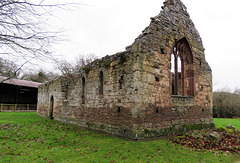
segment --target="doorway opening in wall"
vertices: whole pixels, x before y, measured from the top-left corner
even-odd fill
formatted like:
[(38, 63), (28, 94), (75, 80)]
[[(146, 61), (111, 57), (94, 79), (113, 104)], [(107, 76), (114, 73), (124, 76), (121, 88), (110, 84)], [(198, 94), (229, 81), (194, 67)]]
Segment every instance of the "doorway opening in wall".
[(53, 115), (54, 102), (54, 98), (55, 97), (51, 96), (50, 103), (49, 115), (50, 119), (53, 119), (54, 118)]
[(189, 96), (194, 96), (194, 77), (193, 58), (192, 51), (186, 38), (184, 37), (176, 42), (172, 50), (171, 57), (171, 79), (172, 91), (172, 95)]

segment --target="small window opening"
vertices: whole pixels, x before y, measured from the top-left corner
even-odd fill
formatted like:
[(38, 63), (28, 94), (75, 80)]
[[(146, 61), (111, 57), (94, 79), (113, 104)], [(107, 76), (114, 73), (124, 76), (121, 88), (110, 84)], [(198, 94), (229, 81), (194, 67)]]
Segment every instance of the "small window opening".
[(156, 76), (155, 77), (156, 82), (159, 82), (160, 80), (160, 78)]
[(159, 109), (156, 109), (156, 113), (159, 113)]
[(117, 109), (118, 114), (119, 113), (121, 112), (121, 108), (119, 106)]
[(123, 76), (121, 76), (119, 82), (119, 89), (122, 89), (123, 81), (124, 77), (123, 79)]
[(103, 72), (101, 70), (99, 77), (100, 81), (99, 94), (102, 95), (103, 93)]
[(202, 112), (204, 112), (204, 109), (202, 109)]
[(122, 89), (122, 82), (123, 81), (119, 80), (119, 89)]
[(162, 54), (164, 54), (164, 48), (160, 48), (161, 55)]
[(82, 81), (82, 104), (85, 104), (85, 84), (86, 86), (85, 82), (85, 78), (83, 76)]

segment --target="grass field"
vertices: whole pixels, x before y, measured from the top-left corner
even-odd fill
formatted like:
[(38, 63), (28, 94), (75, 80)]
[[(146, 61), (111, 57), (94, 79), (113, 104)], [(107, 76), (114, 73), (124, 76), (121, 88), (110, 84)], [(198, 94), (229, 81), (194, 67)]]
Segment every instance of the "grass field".
[(240, 129), (240, 119), (228, 119), (216, 118), (213, 120), (216, 127), (222, 127), (226, 128), (227, 125), (232, 124), (235, 128)]
[[(198, 151), (175, 144), (169, 142), (168, 139), (162, 139), (143, 142), (136, 142), (124, 140), (102, 134), (98, 134), (91, 131), (84, 130), (73, 126), (36, 116), (36, 113), (0, 113), (0, 162), (80, 162), (230, 162), (233, 156), (227, 156), (227, 154), (215, 151)], [(228, 125), (230, 122), (240, 128), (239, 124), (239, 120), (234, 120), (224, 121), (221, 119), (214, 119), (214, 122), (218, 125)]]

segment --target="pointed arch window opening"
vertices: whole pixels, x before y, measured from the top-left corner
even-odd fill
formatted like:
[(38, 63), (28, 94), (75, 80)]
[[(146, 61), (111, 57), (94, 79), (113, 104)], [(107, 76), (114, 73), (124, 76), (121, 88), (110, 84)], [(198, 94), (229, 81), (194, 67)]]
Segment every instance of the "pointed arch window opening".
[(99, 94), (102, 95), (103, 95), (104, 79), (102, 70), (101, 72), (100, 70), (99, 79), (100, 80), (99, 87)]
[(53, 116), (54, 108), (54, 98), (55, 97), (51, 96), (50, 101), (50, 106), (49, 113), (49, 117), (50, 119), (54, 119), (54, 114)]
[(171, 63), (172, 91), (172, 95), (190, 96), (194, 96), (194, 77), (193, 62), (193, 58), (191, 50), (186, 38), (184, 38), (176, 42), (172, 50), (171, 57)]
[(82, 104), (85, 104), (85, 88), (86, 86), (85, 77), (82, 77)]

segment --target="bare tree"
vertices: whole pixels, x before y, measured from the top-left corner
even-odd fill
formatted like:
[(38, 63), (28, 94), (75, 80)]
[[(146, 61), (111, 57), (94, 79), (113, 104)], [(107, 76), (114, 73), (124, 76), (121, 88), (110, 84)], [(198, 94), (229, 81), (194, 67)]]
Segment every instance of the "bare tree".
[(54, 5), (52, 0), (0, 0), (0, 55), (5, 56), (12, 60), (24, 60), (21, 62), (29, 62), (29, 60), (36, 59), (44, 60), (45, 61), (51, 58), (51, 48), (49, 48), (52, 43), (59, 39), (58, 35), (61, 31), (49, 31), (46, 23), (48, 19), (52, 16), (52, 12), (58, 9), (68, 9), (72, 5), (79, 5), (75, 3), (61, 4), (55, 3)]
[(6, 59), (4, 59), (0, 57), (0, 76), (9, 77), (18, 77), (20, 73), (21, 72), (16, 72), (16, 71), (18, 67), (15, 63)]
[(62, 60), (58, 61), (60, 60), (56, 61), (56, 69), (60, 71), (61, 75), (68, 76), (74, 74), (74, 69), (75, 69), (73, 64), (75, 64), (65, 60)]
[(43, 83), (43, 82), (52, 80), (58, 77), (59, 75), (55, 73), (51, 72), (47, 72), (41, 69), (37, 71), (32, 73), (33, 72), (25, 73), (23, 74), (21, 78), (22, 79), (36, 82)]
[(78, 71), (82, 70), (82, 68), (91, 63), (97, 59), (97, 56), (93, 54), (88, 54), (90, 55), (80, 55), (77, 57), (76, 58), (76, 62), (74, 67), (75, 71), (76, 72), (80, 72)]
[(240, 89), (237, 87), (236, 86), (233, 93), (236, 94), (240, 95)]
[(93, 54), (90, 54), (85, 56), (83, 55), (79, 55), (81, 56), (76, 57), (75, 62), (71, 62), (64, 60), (56, 61), (56, 69), (58, 69), (61, 73), (61, 75), (68, 76), (68, 77), (72, 77), (77, 74), (81, 72), (83, 68), (84, 67), (92, 62), (98, 58)]

